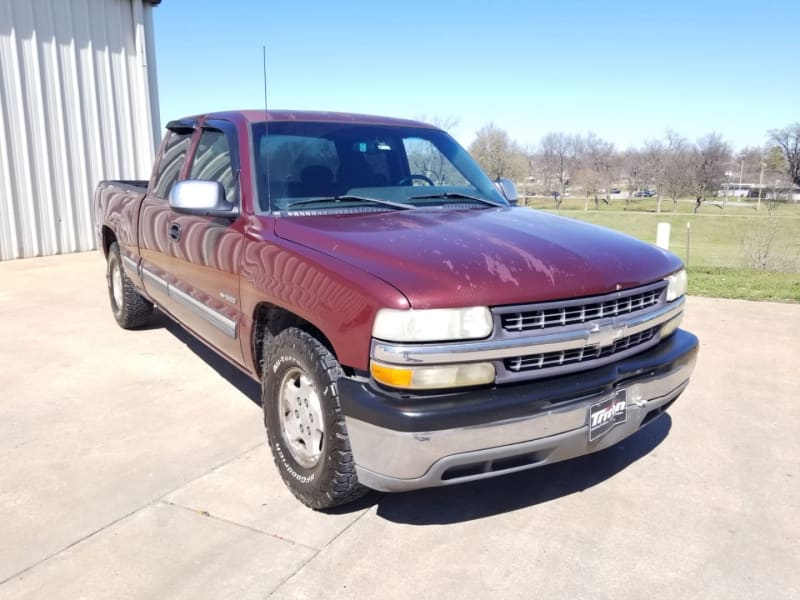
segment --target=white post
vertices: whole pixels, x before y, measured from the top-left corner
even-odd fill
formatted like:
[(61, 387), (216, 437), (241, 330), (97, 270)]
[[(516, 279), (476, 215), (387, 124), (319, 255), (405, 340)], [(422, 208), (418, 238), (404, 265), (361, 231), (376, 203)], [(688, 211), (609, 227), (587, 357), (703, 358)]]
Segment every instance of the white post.
[(661, 248), (667, 250), (669, 249), (670, 233), (670, 223), (665, 222), (661, 222), (657, 224), (657, 236), (656, 245)]
[(739, 189), (737, 192), (737, 201), (741, 201), (742, 188), (743, 180), (743, 158), (741, 161), (740, 170)]
[(687, 267), (689, 266), (690, 244), (690, 228), (691, 222), (687, 220), (687, 225), (686, 252), (686, 259), (685, 263)]

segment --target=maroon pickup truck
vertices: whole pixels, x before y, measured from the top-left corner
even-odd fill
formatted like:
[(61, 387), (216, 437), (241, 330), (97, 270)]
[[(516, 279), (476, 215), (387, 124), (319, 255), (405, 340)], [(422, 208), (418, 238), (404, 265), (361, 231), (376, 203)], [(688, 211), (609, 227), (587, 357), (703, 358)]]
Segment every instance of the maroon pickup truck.
[(291, 491), (308, 507), (323, 508), (351, 501), (371, 489), (393, 491), (459, 483), (553, 463), (612, 446), (662, 414), (686, 387), (699, 349), (696, 337), (680, 328), (687, 280), (680, 260), (670, 252), (602, 228), (516, 206), (511, 182), (492, 182), (448, 133), (419, 122), (348, 114), (278, 111), (246, 111), (209, 114), (170, 122), (149, 181), (102, 181), (95, 194), (98, 242), (106, 256), (110, 303), (119, 326), (132, 329), (145, 323), (155, 305), (229, 361), (260, 382), (267, 437), (278, 469)]

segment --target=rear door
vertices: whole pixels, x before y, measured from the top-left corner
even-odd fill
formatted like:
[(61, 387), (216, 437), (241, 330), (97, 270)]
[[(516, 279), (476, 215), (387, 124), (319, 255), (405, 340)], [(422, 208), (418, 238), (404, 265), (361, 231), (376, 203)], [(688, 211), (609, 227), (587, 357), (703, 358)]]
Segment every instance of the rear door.
[(175, 304), (169, 293), (169, 285), (175, 283), (172, 273), (171, 258), (173, 253), (171, 248), (170, 227), (173, 215), (168, 202), (168, 197), (173, 185), (182, 177), (186, 167), (186, 163), (196, 131), (194, 121), (170, 122), (162, 145), (147, 194), (142, 202), (139, 217), (139, 248), (142, 259), (141, 266), (142, 282), (148, 294), (160, 307), (175, 315)]

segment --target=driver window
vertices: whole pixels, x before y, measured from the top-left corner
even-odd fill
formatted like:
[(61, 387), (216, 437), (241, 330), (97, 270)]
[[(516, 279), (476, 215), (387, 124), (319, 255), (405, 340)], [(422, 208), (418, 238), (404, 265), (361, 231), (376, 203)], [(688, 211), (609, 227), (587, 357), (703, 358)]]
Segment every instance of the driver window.
[(238, 187), (238, 173), (234, 170), (231, 160), (229, 139), (221, 130), (207, 129), (202, 132), (191, 168), (190, 178), (203, 180), (218, 181), (224, 188), (227, 201), (237, 205), (239, 200)]
[[(470, 184), (436, 146), (428, 140), (417, 138), (404, 138), (404, 144), (411, 175), (421, 175), (432, 181), (435, 186), (469, 186)], [(424, 180), (414, 179), (412, 185), (428, 185)]]

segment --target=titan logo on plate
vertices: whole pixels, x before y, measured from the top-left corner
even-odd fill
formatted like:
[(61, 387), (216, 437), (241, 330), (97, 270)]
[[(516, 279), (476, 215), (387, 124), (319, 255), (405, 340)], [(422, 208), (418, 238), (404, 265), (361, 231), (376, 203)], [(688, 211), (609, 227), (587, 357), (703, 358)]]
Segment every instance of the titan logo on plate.
[(590, 406), (589, 423), (589, 441), (597, 440), (617, 425), (625, 422), (627, 418), (627, 403), (624, 390), (620, 390), (615, 394), (604, 399)]

